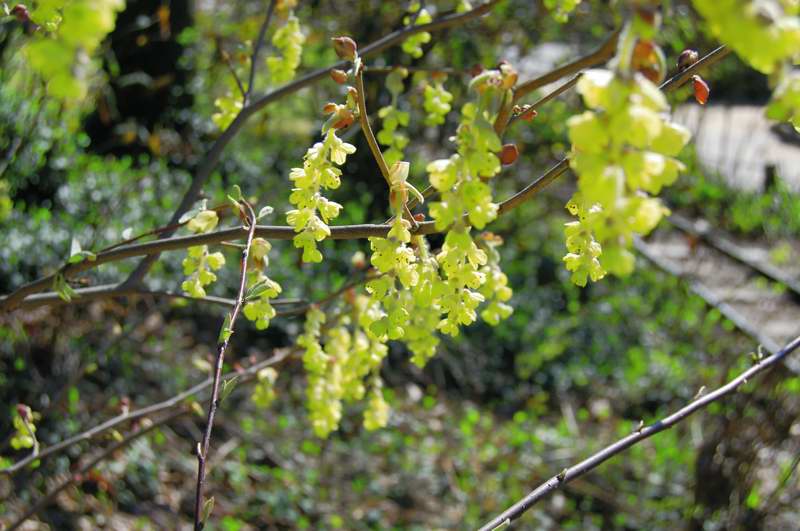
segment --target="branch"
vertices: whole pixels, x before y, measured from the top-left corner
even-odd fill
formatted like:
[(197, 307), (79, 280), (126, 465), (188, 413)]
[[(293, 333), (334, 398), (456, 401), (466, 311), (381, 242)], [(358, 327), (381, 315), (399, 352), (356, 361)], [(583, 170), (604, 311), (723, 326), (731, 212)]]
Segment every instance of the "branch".
[(96, 457), (71, 474), (32, 506), (8, 527), (8, 531), (12, 531), (19, 528), (24, 522), (34, 515), (48, 506), (57, 496), (61, 492), (72, 485), (79, 482), (82, 476), (89, 472), (101, 462), (128, 445), (138, 438), (186, 413), (186, 410), (181, 410), (165, 416), (146, 427), (135, 431), (102, 452)]
[[(215, 142), (206, 156), (200, 164), (199, 168), (168, 225), (174, 225), (198, 198), (201, 190), (217, 165), (226, 146), (240, 131), (248, 119), (258, 111), (267, 105), (327, 77), (331, 70), (346, 67), (347, 63), (343, 61), (329, 67), (316, 70), (265, 94), (244, 106), (228, 127)], [(491, 0), (467, 12), (445, 16), (428, 24), (405, 27), (395, 31), (360, 50), (361, 57), (376, 54), (403, 41), (410, 36), (424, 31), (433, 32), (457, 25), (463, 24), (490, 11), (501, 0)], [(129, 286), (139, 284), (158, 258), (158, 253), (146, 257), (134, 270), (124, 283)], [(175, 230), (165, 232), (165, 236), (171, 236)], [(4, 305), (0, 305), (1, 312)]]
[(596, 66), (609, 60), (615, 54), (620, 30), (615, 30), (607, 40), (594, 52), (536, 78), (523, 83), (517, 86), (514, 90), (514, 102), (518, 101), (529, 93), (550, 83), (557, 81), (562, 78), (576, 73), (582, 70)]
[[(32, 295), (24, 299), (17, 308), (32, 309), (44, 306), (55, 306), (71, 304), (77, 304), (110, 298), (126, 296), (146, 296), (163, 298), (180, 299), (197, 302), (233, 307), (236, 300), (221, 297), (209, 296), (199, 298), (190, 296), (183, 293), (160, 290), (151, 290), (145, 287), (137, 288), (124, 287), (120, 282), (119, 284), (108, 284), (76, 289), (69, 303), (61, 299), (56, 292), (48, 292)], [(301, 304), (305, 301), (301, 299), (286, 298), (271, 301), (271, 305), (284, 305)]]
[(264, 44), (266, 32), (269, 26), (275, 7), (275, 0), (270, 0), (270, 1), (265, 18), (260, 28), (258, 36), (251, 55), (251, 62), (248, 80), (247, 90), (244, 94), (244, 104), (247, 105), (254, 88), (254, 84), (255, 76), (259, 54)]
[(567, 468), (538, 487), (501, 514), (481, 527), (479, 531), (491, 531), (504, 526), (517, 519), (545, 496), (573, 480), (589, 472), (601, 464), (636, 444), (679, 423), (698, 411), (734, 392), (752, 378), (780, 363), (785, 358), (800, 346), (799, 336), (773, 355), (759, 361), (755, 365), (721, 387), (710, 393), (690, 403), (671, 415), (652, 424), (638, 429), (633, 433), (608, 446), (577, 464)]
[[(29, 456), (4, 469), (0, 470), (0, 474), (12, 476), (36, 460), (42, 460), (54, 454), (59, 453), (80, 442), (91, 440), (122, 424), (181, 406), (184, 401), (209, 387), (213, 384), (213, 378), (209, 377), (204, 381), (165, 400), (151, 405), (116, 416), (94, 427), (48, 447), (41, 449), (36, 458)], [(291, 350), (282, 350), (271, 357), (252, 365), (240, 373), (229, 375), (222, 379), (226, 380), (237, 378), (240, 384), (254, 379), (261, 369), (274, 365), (282, 361), (291, 354)]]
[(219, 404), (219, 389), (221, 380), (225, 354), (234, 331), (236, 321), (243, 306), (247, 287), (247, 263), (256, 227), (257, 217), (250, 204), (245, 201), (240, 201), (249, 213), (249, 223), (248, 234), (244, 250), (242, 252), (240, 285), (235, 304), (231, 313), (227, 314), (220, 333), (219, 341), (206, 426), (202, 442), (197, 444), (197, 451), (198, 467), (195, 500), (194, 521), (195, 531), (201, 531), (205, 524), (202, 513), (203, 499), (203, 492), (206, 470), (206, 464), (215, 414)]

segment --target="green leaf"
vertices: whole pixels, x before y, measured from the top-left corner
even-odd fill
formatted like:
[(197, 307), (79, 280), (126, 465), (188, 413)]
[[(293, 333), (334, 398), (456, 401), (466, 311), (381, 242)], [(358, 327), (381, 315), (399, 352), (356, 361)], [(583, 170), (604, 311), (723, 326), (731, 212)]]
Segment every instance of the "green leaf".
[(228, 398), (235, 388), (237, 384), (238, 376), (232, 377), (232, 378), (224, 380), (222, 385), (222, 389), (220, 397), (220, 401), (223, 401)]
[(273, 212), (274, 208), (270, 206), (266, 206), (261, 209), (260, 210), (257, 216), (257, 220), (259, 220), (264, 217), (269, 215)]
[(223, 343), (229, 340), (233, 333), (233, 329), (231, 327), (231, 315), (227, 314), (223, 325), (220, 331), (218, 339), (218, 343)]
[(203, 505), (201, 521), (204, 525), (212, 513), (214, 507), (215, 499), (213, 496), (204, 501)]

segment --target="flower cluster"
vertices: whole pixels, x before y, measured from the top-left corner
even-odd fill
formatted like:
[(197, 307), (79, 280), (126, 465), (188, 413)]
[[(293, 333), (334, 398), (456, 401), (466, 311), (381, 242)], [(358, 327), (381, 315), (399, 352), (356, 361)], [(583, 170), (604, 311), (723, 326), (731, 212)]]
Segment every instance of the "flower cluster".
[(303, 168), (292, 168), (290, 175), (295, 187), (290, 196), (290, 202), (297, 208), (287, 212), (286, 220), (298, 234), (293, 238), (295, 247), (303, 249), (303, 262), (322, 262), (322, 254), (317, 248), (317, 243), (330, 236), (329, 221), (337, 217), (342, 208), (340, 204), (327, 199), (320, 194), (326, 189), (337, 189), (340, 185), (341, 170), (336, 166), (341, 166), (346, 160), (347, 155), (354, 153), (356, 148), (350, 144), (346, 143), (336, 136), (335, 128), (331, 127), (327, 131), (323, 142), (315, 143), (305, 154)]
[(387, 77), (386, 84), (392, 98), (390, 104), (380, 109), (378, 114), (382, 121), (382, 128), (377, 135), (378, 142), (389, 148), (382, 154), (388, 166), (403, 159), (403, 152), (409, 141), (408, 136), (399, 131), (398, 127), (406, 127), (409, 122), (409, 113), (398, 108), (398, 96), (403, 90), (403, 79), (409, 74), (405, 68), (396, 68)]
[(483, 229), (485, 225), (496, 218), (498, 207), (493, 201), (491, 189), (486, 181), (499, 173), (501, 166), (497, 153), (502, 150), (502, 144), (493, 127), (498, 105), (503, 101), (516, 81), (516, 73), (505, 64), (501, 69), (484, 72), (474, 78), (470, 86), (479, 94), (478, 103), (467, 103), (462, 108), (460, 124), (456, 134), (457, 153), (449, 158), (431, 162), (427, 168), (431, 185), (441, 193), (441, 201), (430, 204), (430, 212), (438, 230), (448, 230), (443, 247), (436, 257), (446, 280), (439, 304), (444, 316), (437, 327), (444, 333), (456, 336), (461, 325), (471, 324), (477, 317), (477, 308), (485, 298), (478, 290), (487, 279), (481, 269), (487, 262), (486, 252), (478, 248), (470, 235), (471, 227)]
[(800, 75), (791, 69), (800, 59), (800, 4), (795, 1), (723, 0), (693, 0), (694, 6), (705, 19), (712, 33), (754, 68), (765, 74), (772, 75), (777, 86), (767, 112), (769, 118), (788, 121), (800, 130)]
[(305, 37), (301, 29), (299, 21), (295, 15), (290, 13), (286, 19), (286, 23), (277, 30), (272, 38), (272, 44), (282, 55), (277, 57), (271, 56), (266, 58), (266, 62), (269, 69), (272, 84), (285, 83), (294, 78), (296, 70), (300, 64)]
[[(182, 290), (192, 297), (201, 298), (206, 296), (205, 287), (218, 279), (213, 272), (223, 267), (225, 263), (224, 255), (220, 252), (210, 253), (206, 245), (189, 247), (187, 251), (187, 257), (182, 261), (183, 273), (189, 277), (181, 285)], [(218, 214), (213, 210), (201, 209), (187, 224), (187, 228), (194, 233), (206, 233), (211, 231), (218, 225)]]
[(581, 0), (544, 0), (544, 5), (548, 10), (553, 11), (553, 18), (560, 23), (565, 23), (568, 19), (569, 16), (581, 2)]
[(487, 263), (480, 270), (487, 279), (479, 291), (488, 302), (486, 306), (481, 312), (482, 319), (494, 327), (513, 313), (513, 308), (506, 303), (513, 295), (512, 289), (508, 285), (508, 278), (502, 271), (500, 267), (500, 255), (497, 248), (503, 243), (502, 238), (492, 233), (486, 232), (481, 235), (487, 257)]
[[(431, 41), (431, 35), (427, 32), (419, 32), (407, 38), (401, 45), (402, 50), (414, 58), (420, 58), (423, 54), (422, 45)], [(411, 23), (412, 17), (416, 16), (415, 25), (423, 25), (431, 22), (432, 18), (430, 14), (426, 9), (422, 8), (420, 2), (414, 0), (408, 9), (409, 15), (405, 17), (403, 22), (407, 25)]]
[(453, 95), (444, 88), (444, 81), (447, 75), (435, 75), (432, 83), (426, 83), (423, 90), (424, 100), (423, 106), (426, 113), (425, 124), (431, 126), (444, 124), (446, 115), (450, 112)]
[(397, 162), (390, 168), (390, 201), (394, 217), (387, 238), (369, 238), (372, 251), (371, 263), (382, 275), (368, 282), (367, 289), (375, 301), (380, 303), (387, 313), (369, 325), (371, 330), (376, 336), (398, 339), (404, 336), (404, 328), (409, 316), (408, 310), (399, 303), (397, 281), (406, 289), (416, 286), (419, 279), (415, 265), (416, 256), (412, 248), (408, 245), (411, 240), (410, 222), (403, 218), (404, 208), (407, 201), (409, 190), (413, 190), (418, 199), (423, 200), (421, 194), (407, 182), (409, 162)]
[(257, 382), (254, 387), (251, 397), (252, 402), (260, 407), (265, 408), (270, 406), (277, 396), (274, 387), (278, 374), (276, 370), (270, 366), (257, 372)]
[[(570, 166), (578, 174), (578, 189), (566, 207), (579, 220), (568, 223), (565, 229), (567, 252), (564, 260), (575, 284), (582, 286), (589, 280), (596, 281), (608, 274), (625, 275), (633, 270), (635, 259), (630, 250), (634, 234), (644, 235), (650, 232), (668, 211), (655, 196), (663, 187), (672, 184), (684, 167), (675, 157), (691, 137), (688, 130), (670, 121), (664, 113), (668, 110), (667, 101), (658, 87), (641, 73), (630, 68), (637, 63), (629, 57), (617, 57), (618, 71), (590, 70), (583, 74), (576, 87), (589, 110), (570, 118), (567, 124), (571, 143)], [(641, 48), (628, 29), (623, 36), (620, 52), (635, 55)]]
[(244, 316), (250, 321), (254, 321), (257, 329), (262, 330), (268, 327), (270, 321), (276, 313), (270, 301), (281, 293), (281, 286), (267, 276), (265, 272), (269, 262), (268, 253), (271, 248), (271, 244), (262, 238), (253, 238), (248, 259), (246, 302), (243, 309)]

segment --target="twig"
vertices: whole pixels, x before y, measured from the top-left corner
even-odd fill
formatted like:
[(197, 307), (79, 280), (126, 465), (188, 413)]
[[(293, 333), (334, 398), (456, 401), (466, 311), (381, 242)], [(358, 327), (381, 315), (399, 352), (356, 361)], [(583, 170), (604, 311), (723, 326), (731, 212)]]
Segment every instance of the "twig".
[(505, 511), (481, 527), (479, 531), (490, 531), (501, 527), (519, 518), (537, 502), (550, 493), (560, 488), (567, 483), (589, 472), (601, 464), (636, 444), (679, 423), (698, 411), (732, 393), (751, 379), (776, 365), (800, 346), (799, 336), (777, 352), (761, 361), (721, 387), (688, 404), (674, 413), (650, 425), (637, 430), (629, 435), (608, 446), (577, 464), (565, 469), (542, 484)]
[[(23, 300), (18, 308), (31, 309), (43, 306), (56, 306), (70, 304), (76, 304), (116, 297), (129, 296), (146, 296), (162, 298), (181, 299), (197, 302), (233, 307), (236, 300), (215, 296), (195, 297), (182, 293), (163, 290), (151, 290), (145, 287), (125, 287), (120, 284), (107, 284), (83, 288), (76, 288), (69, 303), (61, 299), (56, 292), (48, 292), (32, 295)], [(281, 305), (302, 304), (303, 300), (288, 298), (286, 299), (278, 299), (271, 301), (271, 305)]]
[[(265, 94), (244, 106), (228, 127), (220, 136), (200, 164), (197, 172), (168, 224), (174, 225), (197, 199), (201, 190), (216, 167), (225, 148), (240, 131), (251, 116), (267, 105), (327, 77), (331, 70), (346, 67), (347, 62), (343, 61), (329, 67), (316, 70)], [(360, 50), (361, 57), (376, 54), (401, 42), (410, 36), (422, 32), (434, 32), (465, 23), (490, 11), (501, 0), (491, 0), (467, 12), (445, 16), (426, 24), (406, 27), (388, 34)], [(124, 283), (127, 287), (141, 282), (158, 257), (158, 253), (148, 256), (140, 262)], [(165, 236), (171, 236), (175, 230), (165, 232)], [(5, 305), (0, 305), (1, 312)]]
[[(363, 78), (363, 70), (360, 66), (355, 73), (355, 77), (357, 86), (357, 102), (359, 113), (359, 122), (370, 149), (374, 157), (385, 180), (391, 191), (392, 185), (389, 169), (371, 127), (366, 107), (366, 96)], [(411, 225), (412, 230), (416, 230), (418, 225), (406, 204), (403, 204), (404, 214)]]
[(260, 52), (264, 44), (266, 32), (269, 26), (275, 7), (275, 0), (270, 0), (269, 6), (268, 6), (265, 18), (260, 28), (257, 40), (252, 50), (250, 70), (248, 80), (247, 91), (243, 93), (244, 99), (244, 104), (247, 105), (254, 89), (254, 83), (256, 70)]
[(61, 491), (78, 482), (83, 475), (90, 471), (100, 463), (138, 438), (186, 413), (186, 410), (181, 410), (165, 416), (153, 422), (148, 426), (132, 433), (103, 451), (96, 457), (71, 474), (28, 509), (25, 513), (8, 526), (8, 531), (12, 531), (19, 528), (24, 522), (48, 506), (56, 497)]
[(215, 414), (219, 404), (219, 391), (225, 354), (235, 327), (235, 324), (244, 302), (247, 286), (247, 266), (248, 258), (255, 232), (257, 217), (250, 204), (245, 201), (240, 201), (249, 213), (249, 221), (248, 234), (245, 248), (242, 252), (241, 267), (241, 277), (239, 289), (235, 304), (230, 314), (226, 315), (220, 334), (213, 381), (206, 426), (202, 442), (197, 444), (198, 471), (195, 498), (194, 525), (196, 531), (202, 530), (204, 526), (202, 511), (206, 464)]
[(230, 58), (226, 51), (222, 50), (221, 53), (222, 59), (234, 79), (237, 86), (244, 102), (247, 98), (247, 93), (239, 76), (230, 60)]

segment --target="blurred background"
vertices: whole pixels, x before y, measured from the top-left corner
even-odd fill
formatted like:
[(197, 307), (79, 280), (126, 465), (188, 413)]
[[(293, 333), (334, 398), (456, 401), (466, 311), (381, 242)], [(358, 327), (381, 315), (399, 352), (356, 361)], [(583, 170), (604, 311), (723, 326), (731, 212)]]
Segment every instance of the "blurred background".
[[(571, 175), (489, 227), (504, 238), (503, 267), (515, 292), (512, 317), (494, 328), (480, 322), (445, 340), (424, 371), (410, 364), (403, 346), (394, 343), (382, 370), (392, 411), (388, 428), (365, 432), (359, 407), (347, 409), (339, 431), (322, 441), (314, 436), (305, 417), (305, 372), (291, 359), (280, 365), (276, 401), (268, 408), (257, 407), (244, 383), (232, 391), (215, 423), (208, 493), (216, 499), (212, 529), (469, 529), (478, 525), (566, 466), (691, 400), (702, 388), (713, 389), (752, 363), (750, 353), (779, 347), (800, 331), (800, 135), (768, 122), (761, 111), (771, 92), (767, 80), (731, 55), (702, 75), (712, 89), (708, 106), (698, 106), (687, 87), (670, 95), (676, 119), (694, 131), (697, 140), (681, 154), (689, 170), (663, 196), (675, 214), (642, 243), (635, 273), (578, 289), (563, 266), (564, 202), (575, 182)], [(53, 271), (69, 257), (72, 237), (94, 251), (166, 223), (220, 130), (212, 121), (215, 99), (236, 89), (229, 67), (240, 68), (263, 19), (267, 2), (251, 0), (129, 0), (97, 53), (100, 68), (82, 105), (65, 105), (48, 96), (19, 51), (28, 37), (25, 25), (10, 16), (0, 21), (0, 175), (11, 204), (0, 223), (0, 294)], [(787, 364), (686, 422), (642, 443), (535, 506), (517, 526), (521, 529), (797, 529), (800, 508), (800, 381), (798, 364)], [(143, 296), (21, 310), (0, 317), (0, 452), (5, 466), (28, 455), (10, 446), (15, 405), (22, 402), (41, 414), (36, 435), (44, 448), (121, 413), (164, 400), (206, 379), (224, 309), (218, 306)], [(455, 95), (454, 109), (440, 128), (423, 125), (421, 74), (407, 77), (398, 105), (409, 113), (411, 181), (424, 187), (426, 161), (449, 155), (471, 67), (511, 61), (523, 81), (597, 48), (623, 20), (607, 2), (584, 0), (565, 25), (555, 21), (545, 1), (507, 0), (478, 20), (434, 34), (418, 59), (395, 47), (367, 60), (368, 65), (452, 69), (444, 85)], [(193, 452), (206, 420), (193, 412), (172, 420), (110, 456), (51, 499), (25, 529), (175, 529), (191, 523), (196, 461)], [(288, 174), (318, 137), (324, 103), (342, 100), (343, 88), (326, 79), (261, 110), (229, 146), (203, 193), (211, 205), (223, 204), (233, 183), (276, 213), (261, 223), (283, 224), (289, 196)], [(349, 34), (362, 46), (402, 26), (406, 3), (363, 0), (300, 1), (296, 10), (307, 38), (299, 73), (335, 63), (330, 36)], [(565, 121), (582, 107), (572, 91), (544, 105), (531, 123), (517, 122), (505, 135), (522, 153), (495, 181), (495, 198), (508, 197), (562, 158), (568, 148)], [(350, 257), (368, 249), (366, 241), (324, 242), (324, 263), (302, 265), (292, 242), (274, 242), (269, 275), (284, 287), (284, 297), (318, 301), (356, 275)], [(0, 521), (10, 522), (97, 453), (136, 426), (131, 422), (12, 475), (0, 474)], [(362, 134), (343, 135), (359, 149), (344, 165), (343, 186), (329, 197), (345, 206), (337, 224), (380, 222), (389, 213), (385, 190)], [(242, 319), (228, 355), (230, 371), (291, 345), (302, 327), (302, 316), (285, 315), (261, 332)], [(687, 2), (669, 0), (661, 41), (671, 69), (683, 48), (696, 48), (702, 55), (716, 47)], [(180, 290), (182, 252), (165, 253), (145, 281), (152, 290)], [(132, 260), (107, 265), (81, 276), (77, 286), (121, 281), (137, 263)], [(224, 249), (229, 264), (210, 294), (233, 298), (238, 281), (236, 249)], [(384, 75), (370, 74), (367, 78), (367, 103), (374, 111), (391, 102)], [(457, 1), (426, 1), (433, 16), (454, 10)]]

